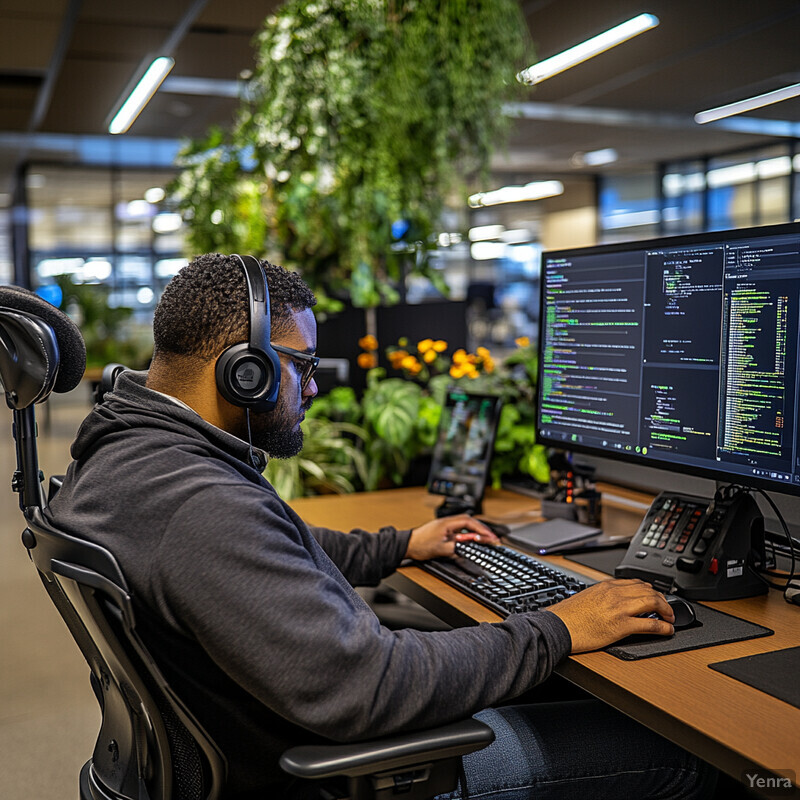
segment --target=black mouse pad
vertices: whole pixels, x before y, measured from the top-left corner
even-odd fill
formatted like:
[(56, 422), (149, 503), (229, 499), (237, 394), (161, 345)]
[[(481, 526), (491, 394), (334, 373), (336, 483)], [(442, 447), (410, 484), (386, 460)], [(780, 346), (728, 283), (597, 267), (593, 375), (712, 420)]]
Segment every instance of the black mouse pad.
[(800, 653), (800, 646), (786, 649), (709, 664), (709, 667), (794, 706), (800, 708)]
[(685, 651), (732, 642), (772, 635), (775, 631), (730, 615), (692, 602), (697, 621), (691, 626), (677, 631), (671, 636), (666, 638), (653, 636), (629, 637), (607, 648), (605, 651), (623, 660), (635, 660), (672, 653)]

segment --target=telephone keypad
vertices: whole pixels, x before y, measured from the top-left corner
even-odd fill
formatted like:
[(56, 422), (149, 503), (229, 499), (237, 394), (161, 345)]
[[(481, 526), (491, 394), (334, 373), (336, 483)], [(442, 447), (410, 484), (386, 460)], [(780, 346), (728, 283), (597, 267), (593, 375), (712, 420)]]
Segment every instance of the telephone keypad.
[[(659, 550), (666, 550), (679, 554), (684, 552), (690, 539), (702, 517), (705, 511), (705, 507), (675, 498), (667, 497), (657, 510), (655, 515), (645, 530), (641, 542), (643, 546)], [(692, 552), (699, 553), (696, 544)], [(702, 548), (708, 547), (706, 542)]]

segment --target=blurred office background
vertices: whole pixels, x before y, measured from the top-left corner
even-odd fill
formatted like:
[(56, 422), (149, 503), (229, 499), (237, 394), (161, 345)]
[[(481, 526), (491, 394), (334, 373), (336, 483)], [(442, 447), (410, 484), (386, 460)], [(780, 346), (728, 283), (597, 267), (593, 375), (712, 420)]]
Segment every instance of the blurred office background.
[[(682, 233), (783, 222), (796, 218), (800, 198), (798, 139), (800, 100), (793, 99), (703, 126), (693, 120), (696, 112), (798, 82), (794, 45), (800, 25), (797, 3), (785, 0), (758, 3), (675, 0), (650, 3), (523, 0), (521, 4), (539, 60), (546, 58), (645, 10), (659, 17), (659, 27), (532, 87), (506, 110), (514, 119), (509, 145), (496, 155), (481, 191), (531, 184), (556, 186), (545, 199), (477, 208), (455, 201), (442, 218), (434, 261), (450, 287), (452, 300), (466, 302), (471, 309), (468, 345), (509, 346), (518, 335), (535, 335), (540, 250)], [(146, 326), (165, 283), (185, 261), (185, 229), (164, 191), (175, 174), (173, 162), (183, 137), (201, 137), (212, 124), (229, 124), (253, 58), (252, 38), (276, 2), (205, 0), (116, 4), (93, 0), (34, 0), (4, 3), (0, 15), (4, 43), (0, 59), (0, 280), (37, 288), (67, 274), (76, 282), (107, 285), (109, 304), (133, 308), (132, 322)], [(107, 134), (110, 113), (145, 58), (170, 42), (176, 65), (126, 135)], [(405, 290), (412, 305), (441, 299), (428, 282), (412, 279)]]
[[(451, 291), (468, 347), (510, 348), (519, 336), (536, 336), (539, 261), (542, 250), (791, 221), (800, 207), (800, 99), (796, 98), (703, 126), (694, 122), (695, 113), (800, 82), (796, 45), (800, 31), (800, 4), (795, 0), (613, 0), (519, 0), (539, 59), (545, 59), (644, 11), (659, 17), (658, 28), (535, 86), (506, 112), (514, 118), (508, 147), (494, 157), (483, 191), (550, 181), (556, 192), (543, 199), (476, 208), (454, 200), (441, 220), (435, 261)], [(167, 281), (186, 261), (184, 226), (166, 193), (182, 138), (202, 136), (211, 124), (229, 124), (244, 80), (253, 65), (252, 37), (278, 4), (273, 0), (143, 0), (131, 4), (98, 0), (3, 0), (0, 17), (0, 282), (52, 290), (67, 275), (74, 284), (107, 286), (109, 306), (132, 308), (125, 333), (146, 338), (154, 307)], [(95, 740), (97, 714), (85, 668), (19, 546), (20, 517), (11, 491), (3, 493), (0, 570), (0, 796), (21, 800), (53, 800), (76, 795), (78, 770)], [(175, 67), (127, 134), (112, 137), (107, 131), (110, 113), (144, 59), (167, 43), (173, 48)], [(71, 438), (90, 401), (85, 387), (52, 403), (42, 421), (43, 467), (48, 474), (65, 470)], [(405, 331), (387, 321), (387, 335), (427, 336), (425, 306), (443, 301), (427, 281), (411, 280), (405, 291), (418, 316), (404, 316)], [(4, 475), (10, 481), (14, 461), (9, 436), (0, 439)]]

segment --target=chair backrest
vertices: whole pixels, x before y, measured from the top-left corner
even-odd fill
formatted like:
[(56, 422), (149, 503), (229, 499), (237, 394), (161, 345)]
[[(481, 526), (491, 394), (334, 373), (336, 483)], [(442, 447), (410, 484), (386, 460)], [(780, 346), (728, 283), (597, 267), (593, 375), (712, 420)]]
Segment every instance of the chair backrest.
[(0, 286), (0, 380), (8, 406), (13, 410), (17, 466), (13, 481), (27, 525), (22, 537), (44, 585), (90, 667), (92, 685), (101, 708), (102, 724), (93, 755), (80, 777), (81, 800), (215, 800), (220, 794), (226, 771), (224, 756), (168, 685), (138, 633), (132, 600), (124, 577), (112, 553), (90, 541), (70, 535), (48, 524), (42, 512), (47, 502), (42, 491), (36, 443), (35, 404), (46, 400), (51, 391), (67, 392), (79, 384), (85, 368), (85, 347), (79, 331), (67, 316), (31, 292), (16, 287)]
[(221, 752), (169, 686), (137, 632), (135, 614), (126, 582), (113, 555), (99, 545), (64, 534), (47, 523), (38, 509), (28, 513), (23, 539), (44, 585), (90, 667), (92, 684), (102, 711), (101, 727), (91, 760), (82, 777), (86, 800), (214, 800), (219, 796), (225, 777), (225, 762)]

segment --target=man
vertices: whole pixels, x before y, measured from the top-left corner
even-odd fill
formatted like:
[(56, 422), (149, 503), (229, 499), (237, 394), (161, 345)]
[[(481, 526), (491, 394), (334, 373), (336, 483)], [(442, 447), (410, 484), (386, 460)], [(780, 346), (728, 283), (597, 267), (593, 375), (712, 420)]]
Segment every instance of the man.
[[(661, 595), (639, 581), (611, 581), (594, 586), (544, 612), (514, 615), (501, 623), (435, 633), (385, 629), (351, 586), (376, 584), (408, 557), (420, 559), (453, 554), (455, 539), (495, 539), (486, 527), (466, 516), (435, 520), (408, 532), (388, 527), (375, 534), (307, 527), (261, 476), (266, 456), (291, 457), (302, 449), (301, 421), (316, 392), (309, 356), (317, 350), (314, 296), (297, 275), (264, 262), (272, 311), (270, 340), (280, 351), (280, 388), (274, 411), (256, 413), (226, 400), (218, 386), (217, 363), (222, 352), (250, 336), (244, 265), (229, 256), (203, 255), (181, 271), (166, 288), (154, 317), (155, 352), (149, 373), (122, 373), (112, 394), (86, 418), (72, 447), (73, 464), (48, 513), (62, 528), (97, 541), (115, 553), (137, 602), (142, 634), (170, 682), (224, 752), (230, 766), (225, 798), (290, 797), (301, 790), (277, 766), (280, 753), (299, 742), (357, 740), (450, 722), (522, 693), (546, 678), (565, 655), (601, 647), (634, 632), (672, 633), (672, 612)], [(708, 768), (597, 703), (563, 708), (488, 710), (483, 716), (497, 731), (498, 742), (466, 761), (471, 793), (516, 786), (550, 786), (556, 796), (573, 797), (578, 785), (591, 796), (671, 797), (703, 795), (714, 776)], [(639, 617), (656, 611), (664, 620)]]

